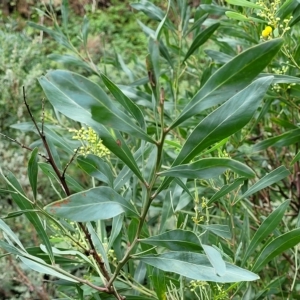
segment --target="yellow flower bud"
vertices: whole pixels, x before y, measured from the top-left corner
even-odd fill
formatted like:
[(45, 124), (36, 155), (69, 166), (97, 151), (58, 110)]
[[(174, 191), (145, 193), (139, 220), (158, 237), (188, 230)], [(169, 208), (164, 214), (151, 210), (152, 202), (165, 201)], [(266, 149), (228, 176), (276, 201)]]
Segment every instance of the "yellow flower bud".
[(262, 36), (263, 38), (267, 38), (272, 32), (273, 30), (271, 26), (266, 26), (264, 30), (262, 32)]

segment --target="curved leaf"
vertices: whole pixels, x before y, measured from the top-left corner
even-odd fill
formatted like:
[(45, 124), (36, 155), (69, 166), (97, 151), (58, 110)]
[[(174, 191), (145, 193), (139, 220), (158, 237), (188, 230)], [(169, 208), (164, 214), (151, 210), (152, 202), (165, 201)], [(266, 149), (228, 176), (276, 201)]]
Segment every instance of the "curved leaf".
[(260, 104), (262, 99), (269, 87), (272, 81), (273, 77), (267, 77), (265, 78), (261, 78), (255, 81), (243, 90), (234, 96), (210, 114), (199, 123), (188, 137), (180, 152), (172, 166), (175, 166), (189, 161), (199, 154), (206, 148), (219, 141), (231, 135), (241, 129), (250, 121)]
[[(101, 124), (127, 133), (150, 142), (155, 143), (141, 128), (134, 124), (130, 118), (114, 104), (104, 91), (98, 85), (84, 77), (78, 74), (67, 71), (59, 70), (47, 72), (46, 76), (42, 76), (39, 81), (47, 97), (54, 107), (65, 115), (74, 115), (73, 119), (79, 114), (87, 115)], [(83, 119), (82, 123), (86, 123)]]
[(140, 257), (134, 257), (154, 267), (162, 270), (168, 272), (172, 272), (192, 279), (204, 281), (210, 281), (223, 283), (236, 282), (247, 281), (251, 281), (259, 279), (259, 276), (251, 272), (233, 265), (229, 263), (226, 263), (226, 273), (222, 276), (218, 276), (209, 261), (205, 255), (191, 252), (170, 252), (157, 255), (148, 255)]
[(100, 181), (107, 183), (110, 187), (113, 187), (113, 182), (114, 178), (111, 170), (107, 163), (99, 157), (91, 154), (86, 156), (80, 156), (77, 158), (77, 162), (80, 168), (84, 170), (86, 173)]
[(224, 0), (228, 3), (232, 5), (240, 6), (245, 7), (252, 8), (261, 9), (264, 8), (259, 5), (254, 3), (253, 3), (249, 1), (243, 0)]
[[(21, 186), (15, 177), (10, 171), (6, 176), (2, 175), (5, 179), (7, 183), (7, 189), (11, 192), (11, 196), (14, 201), (17, 205), (22, 211), (29, 210), (26, 214), (27, 218), (34, 227), (38, 235), (45, 245), (48, 251), (51, 262), (55, 262), (54, 257), (52, 250), (52, 246), (49, 240), (49, 238), (45, 230), (44, 225), (39, 216), (34, 210), (35, 208), (33, 204), (27, 199), (23, 190)], [(2, 169), (1, 172), (2, 174)]]
[(300, 243), (300, 228), (298, 228), (291, 231), (281, 235), (269, 243), (260, 253), (252, 269), (253, 271), (257, 272), (261, 270), (268, 262), (286, 250), (287, 250), (295, 246), (299, 243)]
[(101, 77), (104, 83), (109, 90), (113, 95), (118, 102), (135, 118), (141, 127), (142, 128), (146, 128), (144, 117), (142, 112), (138, 106), (120, 90), (110, 79), (103, 74), (101, 74)]
[(288, 146), (290, 145), (298, 142), (300, 137), (300, 128), (296, 128), (298, 129), (291, 130), (282, 134), (278, 136), (273, 137), (260, 142), (253, 146), (253, 151), (260, 151), (265, 149), (271, 146), (275, 147), (279, 147)]
[[(180, 152), (174, 162), (172, 167), (189, 162), (193, 158), (201, 153), (204, 149), (236, 132), (245, 126), (251, 119), (258, 107), (263, 97), (272, 81), (273, 77), (259, 78), (246, 88), (234, 96), (210, 114), (199, 123), (188, 137)], [(169, 178), (166, 178), (158, 189), (156, 193), (162, 190), (166, 185), (173, 180)]]
[(189, 251), (198, 252), (203, 249), (201, 245), (197, 236), (193, 232), (184, 230), (177, 229), (173, 230), (160, 234), (161, 235), (152, 236), (148, 238), (138, 240), (142, 243), (149, 244), (155, 246), (163, 247), (175, 251)]
[(36, 199), (37, 193), (37, 187), (38, 169), (38, 148), (35, 148), (32, 152), (28, 164), (28, 176), (29, 180), (33, 193), (34, 199)]
[(262, 189), (271, 185), (274, 183), (279, 181), (286, 177), (290, 174), (289, 170), (287, 169), (283, 166), (282, 166), (272, 171), (272, 172), (266, 175), (249, 188), (235, 203), (236, 203), (241, 200), (241, 199), (246, 198), (251, 195)]
[(216, 201), (220, 198), (229, 193), (233, 190), (234, 190), (239, 186), (243, 184), (246, 179), (246, 178), (241, 177), (243, 178), (237, 178), (233, 183), (226, 185), (222, 186), (222, 188), (213, 195), (209, 200), (207, 204), (209, 205), (210, 204)]
[(74, 194), (62, 200), (57, 201), (50, 204), (45, 207), (45, 210), (49, 213), (57, 216), (75, 221), (82, 222), (101, 220), (112, 218), (120, 214), (125, 212), (132, 215), (137, 215), (134, 207), (131, 203), (127, 201), (112, 189), (108, 187), (98, 187), (80, 193)]
[[(123, 161), (135, 174), (142, 182), (145, 182), (138, 167), (130, 151), (120, 135), (116, 132), (117, 137), (113, 136), (104, 126), (92, 119), (91, 106), (99, 104), (98, 98), (103, 96), (108, 101), (110, 101), (100, 87), (81, 76), (70, 72), (57, 70), (59, 71), (51, 71), (46, 77), (42, 77), (39, 81), (47, 96), (54, 108), (69, 118), (87, 125), (94, 129), (102, 140), (103, 144), (113, 153)], [(80, 81), (82, 78), (85, 83), (85, 88), (89, 87), (94, 88), (94, 92), (100, 92), (99, 94), (93, 95), (89, 95), (89, 89), (78, 91), (79, 87), (75, 88), (76, 82)], [(87, 97), (80, 98), (80, 95), (84, 95)], [(74, 82), (72, 82), (72, 76), (74, 76)], [(68, 93), (68, 95), (64, 95), (64, 91)]]
[(220, 253), (214, 248), (210, 246), (202, 244), (203, 250), (204, 248), (205, 253), (211, 264), (214, 268), (217, 275), (222, 276), (224, 276), (226, 272), (226, 265)]
[(184, 109), (178, 118), (171, 124), (170, 128), (173, 128), (189, 118), (212, 106), (222, 103), (247, 86), (270, 62), (275, 55), (280, 50), (283, 40), (281, 39), (273, 39), (273, 40), (265, 42), (250, 48), (235, 57), (219, 69), (212, 75)]
[(183, 62), (185, 62), (199, 47), (207, 41), (210, 37), (217, 29), (220, 25), (220, 23), (215, 23), (204, 30), (197, 35), (193, 41), (184, 58)]
[(242, 176), (249, 177), (247, 178), (255, 177), (254, 171), (246, 165), (238, 161), (228, 158), (204, 158), (190, 164), (186, 164), (174, 167), (168, 170), (158, 173), (158, 175), (174, 177), (183, 177), (196, 179), (197, 178), (205, 179), (209, 179), (220, 175), (228, 169), (230, 169), (236, 173)]
[(242, 265), (243, 266), (244, 264), (262, 240), (266, 238), (269, 234), (273, 232), (277, 226), (281, 221), (288, 206), (290, 202), (291, 201), (285, 201), (265, 219), (258, 229), (255, 233), (249, 245), (243, 258)]

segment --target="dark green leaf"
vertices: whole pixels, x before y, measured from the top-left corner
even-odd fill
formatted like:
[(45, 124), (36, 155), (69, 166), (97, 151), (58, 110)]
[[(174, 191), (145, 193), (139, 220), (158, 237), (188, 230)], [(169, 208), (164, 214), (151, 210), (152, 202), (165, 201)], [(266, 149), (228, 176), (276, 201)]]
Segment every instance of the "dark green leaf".
[(37, 187), (38, 169), (38, 150), (36, 147), (32, 152), (28, 164), (28, 176), (29, 180), (33, 193), (34, 198), (36, 201), (37, 191)]
[(290, 13), (292, 13), (295, 8), (299, 5), (299, 1), (295, 0), (286, 0), (286, 2), (285, 0), (279, 9), (278, 9), (276, 13), (276, 17), (278, 17), (282, 20), (286, 18)]
[(40, 78), (39, 82), (52, 105), (60, 112), (73, 119), (88, 124), (91, 118), (101, 124), (127, 133), (150, 142), (155, 143), (141, 128), (134, 124), (130, 118), (114, 104), (104, 91), (96, 84), (84, 77), (75, 73), (61, 70), (47, 72), (47, 75)]
[(186, 32), (185, 36), (186, 36), (190, 33), (196, 29), (200, 29), (201, 26), (203, 22), (207, 19), (208, 15), (207, 13), (205, 14), (198, 19), (196, 21), (190, 29)]
[(291, 130), (282, 134), (281, 135), (270, 138), (258, 143), (259, 144), (254, 145), (253, 150), (254, 151), (259, 151), (264, 150), (271, 146), (275, 147), (279, 147), (288, 146), (290, 145), (298, 142), (300, 137), (300, 128), (292, 130)]
[(215, 23), (204, 30), (197, 35), (193, 41), (184, 58), (183, 62), (185, 62), (200, 46), (204, 44), (217, 29), (220, 25), (220, 23)]
[(258, 272), (271, 260), (283, 252), (294, 247), (295, 246), (299, 243), (300, 243), (300, 228), (297, 228), (279, 236), (269, 243), (260, 253), (252, 269), (253, 271)]
[(236, 203), (241, 200), (241, 199), (246, 198), (260, 190), (273, 184), (274, 183), (279, 181), (286, 177), (290, 174), (289, 170), (287, 169), (283, 166), (282, 166), (272, 171), (272, 172), (266, 175), (249, 188), (235, 203)]
[[(115, 132), (116, 137), (111, 134), (104, 126), (92, 119), (91, 112), (91, 104), (89, 100), (93, 103), (98, 100), (87, 96), (89, 98), (80, 98), (78, 93), (74, 93), (74, 100), (66, 96), (65, 95), (62, 90), (66, 89), (69, 93), (73, 94), (74, 81), (70, 86), (68, 79), (72, 82), (73, 73), (62, 71), (55, 71), (50, 73), (52, 82), (48, 81), (44, 76), (41, 80), (42, 84), (50, 95), (49, 99), (52, 104), (57, 110), (74, 120), (92, 127), (97, 133), (102, 140), (103, 144), (113, 153), (123, 161), (135, 174), (142, 182), (145, 182), (138, 167), (128, 147), (119, 133)], [(90, 84), (98, 90), (101, 88), (88, 80), (88, 85)], [(84, 78), (76, 74), (76, 81), (78, 78)], [(106, 100), (110, 101), (105, 94), (103, 91)], [(102, 96), (102, 93), (95, 96), (98, 97)], [(89, 95), (89, 89), (85, 91)], [(68, 78), (63, 78), (65, 74)], [(77, 89), (81, 87), (78, 85)]]
[(225, 101), (247, 86), (269, 63), (275, 55), (280, 50), (282, 43), (282, 39), (273, 39), (273, 40), (265, 42), (250, 48), (235, 57), (215, 72), (206, 82), (184, 109), (178, 118), (173, 123), (169, 128), (173, 128), (194, 115), (208, 108), (221, 103)]
[(95, 155), (89, 154), (91, 155), (84, 156), (80, 156), (77, 158), (77, 162), (80, 168), (84, 170), (86, 173), (100, 181), (107, 183), (110, 187), (113, 187), (113, 182), (114, 178), (111, 170), (109, 166), (104, 160), (99, 157)]
[(238, 178), (232, 183), (231, 184), (222, 186), (222, 188), (218, 191), (209, 199), (208, 204), (209, 205), (234, 190), (238, 187), (243, 184), (246, 178), (241, 177), (243, 178)]
[[(188, 137), (180, 152), (174, 162), (172, 167), (189, 162), (193, 158), (201, 153), (204, 149), (236, 132), (245, 126), (251, 119), (258, 107), (263, 97), (272, 81), (272, 77), (264, 77), (256, 80), (246, 88), (234, 96), (210, 114), (199, 123)], [(166, 178), (159, 188), (158, 191), (162, 190), (168, 183), (172, 181), (170, 178)]]
[(250, 178), (255, 176), (255, 173), (246, 165), (238, 161), (228, 158), (204, 158), (192, 163), (176, 166), (168, 170), (158, 173), (158, 175), (165, 176), (190, 178), (195, 179), (199, 178), (200, 179), (208, 179), (219, 176), (223, 173), (228, 169), (230, 169), (239, 175), (244, 176)]
[(153, 272), (151, 277), (150, 277), (155, 291), (158, 298), (158, 300), (166, 300), (166, 296), (165, 298), (166, 292), (166, 285), (164, 272), (156, 268), (153, 268)]
[(277, 226), (281, 221), (288, 206), (290, 202), (291, 201), (285, 201), (265, 219), (258, 229), (255, 233), (248, 247), (247, 248), (246, 252), (243, 256), (242, 266), (243, 266), (250, 256), (255, 250), (260, 243), (262, 241), (267, 238), (269, 234), (270, 234), (275, 230)]
[(197, 236), (193, 232), (184, 230), (177, 229), (173, 230), (160, 234), (161, 235), (152, 236), (148, 238), (138, 240), (142, 243), (150, 244), (150, 245), (162, 247), (175, 251), (191, 251), (198, 252), (202, 250), (202, 247)]
[(134, 117), (142, 128), (146, 128), (144, 117), (142, 112), (138, 106), (121, 91), (110, 79), (103, 74), (101, 74), (101, 77), (104, 83), (109, 90), (113, 95), (115, 98), (126, 110), (128, 112)]

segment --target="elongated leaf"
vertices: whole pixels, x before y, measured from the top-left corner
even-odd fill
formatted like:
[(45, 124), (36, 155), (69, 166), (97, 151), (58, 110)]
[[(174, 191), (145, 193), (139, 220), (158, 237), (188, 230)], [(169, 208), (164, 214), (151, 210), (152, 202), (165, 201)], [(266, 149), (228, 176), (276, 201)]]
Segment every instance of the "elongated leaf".
[[(56, 174), (53, 169), (49, 164), (40, 162), (39, 165), (40, 168), (45, 175), (51, 179), (60, 183), (60, 182)], [(67, 183), (69, 187), (70, 188), (74, 191), (76, 192), (80, 192), (84, 190), (83, 186), (80, 185), (74, 178), (69, 175), (66, 174), (65, 177)]]
[(139, 124), (142, 128), (146, 128), (144, 117), (142, 112), (138, 106), (120, 90), (110, 79), (103, 74), (101, 74), (101, 77), (104, 83), (109, 90), (113, 95), (118, 102), (137, 120)]
[[(159, 7), (155, 6), (152, 2), (145, 0), (141, 1), (143, 2), (135, 3), (131, 3), (130, 6), (139, 11), (141, 11), (151, 19), (154, 20), (158, 21), (162, 21), (164, 19), (165, 15), (165, 14)], [(169, 29), (173, 30), (175, 29), (173, 23), (168, 19), (166, 19), (165, 23)]]
[(279, 17), (280, 19), (284, 19), (291, 13), (292, 13), (295, 8), (299, 5), (299, 1), (295, 0), (286, 0), (286, 2), (285, 0), (279, 9), (278, 9), (276, 13), (276, 17)]
[(110, 168), (106, 162), (99, 157), (95, 155), (89, 155), (85, 157), (81, 156), (77, 158), (77, 162), (80, 168), (82, 168), (86, 173), (95, 178), (101, 181), (106, 183), (111, 187), (113, 187), (113, 180), (114, 180), (112, 172)]
[(296, 162), (300, 160), (300, 150), (295, 156), (291, 162), (290, 165), (292, 165)]
[[(267, 77), (258, 79), (251, 84), (246, 88), (234, 96), (210, 114), (199, 123), (188, 137), (180, 152), (174, 162), (172, 167), (189, 162), (193, 158), (206, 148), (219, 141), (233, 134), (245, 126), (251, 119), (258, 107), (263, 97), (272, 81), (272, 77)], [(158, 192), (162, 190), (166, 185), (173, 180), (169, 178), (166, 178), (158, 189)]]
[(264, 150), (271, 146), (275, 147), (279, 147), (288, 146), (290, 145), (298, 142), (300, 138), (300, 128), (292, 130), (291, 130), (282, 134), (281, 135), (270, 138), (258, 143), (259, 144), (254, 145), (253, 150), (254, 151), (259, 151)]
[(27, 23), (29, 26), (41, 31), (43, 31), (50, 35), (53, 38), (60, 44), (72, 51), (73, 51), (73, 47), (70, 43), (70, 42), (67, 38), (61, 31), (55, 30), (50, 29), (45, 26), (29, 21)]
[(263, 8), (259, 5), (246, 0), (225, 0), (227, 3), (238, 6), (246, 7), (251, 8), (261, 9)]
[(87, 16), (85, 15), (83, 19), (82, 30), (81, 29), (82, 33), (82, 36), (85, 47), (87, 44), (89, 29), (89, 21)]
[(127, 201), (112, 189), (108, 187), (98, 187), (80, 193), (74, 194), (65, 199), (54, 202), (45, 207), (46, 211), (57, 216), (80, 222), (94, 221), (108, 219), (116, 216), (122, 213), (126, 212), (132, 215), (137, 215), (134, 207), (131, 203)]
[[(39, 81), (47, 97), (54, 107), (65, 115), (74, 115), (73, 119), (80, 118), (80, 114), (87, 115), (101, 124), (127, 133), (150, 142), (155, 143), (140, 127), (136, 126), (133, 122), (125, 113), (118, 109), (104, 91), (96, 84), (84, 77), (75, 73), (61, 70), (47, 72), (46, 76), (42, 76)], [(86, 123), (83, 119), (82, 122)]]
[(241, 21), (250, 21), (250, 19), (249, 19), (244, 15), (236, 12), (228, 11), (226, 12), (225, 13), (225, 14), (228, 18)]
[(271, 260), (283, 252), (295, 246), (299, 243), (300, 243), (300, 228), (298, 228), (279, 236), (269, 243), (260, 253), (252, 269), (254, 272), (258, 272)]
[[(21, 210), (34, 210), (35, 207), (28, 200), (25, 196), (24, 191), (15, 177), (11, 172), (8, 172), (7, 176), (5, 177), (6, 179), (7, 185), (9, 190), (12, 191), (11, 196), (14, 201)], [(41, 239), (45, 245), (48, 251), (49, 255), (51, 261), (54, 262), (54, 257), (52, 251), (52, 247), (49, 240), (48, 236), (44, 228), (44, 226), (37, 213), (33, 212), (27, 212), (26, 216), (30, 222), (34, 227), (38, 235)]]
[(0, 219), (0, 229), (4, 231), (8, 237), (24, 251), (26, 251), (23, 245), (19, 239), (16, 235), (4, 221)]
[[(123, 161), (134, 173), (142, 182), (145, 182), (138, 167), (128, 147), (122, 137), (117, 132), (115, 133), (117, 137), (113, 136), (104, 126), (92, 119), (91, 108), (92, 103), (97, 103), (97, 97), (102, 96), (102, 93), (96, 95), (96, 99), (89, 95), (89, 89), (74, 94), (74, 98), (70, 98), (65, 95), (63, 91), (65, 91), (73, 96), (74, 91), (72, 89), (74, 86), (72, 80), (73, 73), (62, 71), (55, 71), (50, 73), (51, 77), (51, 81), (45, 77), (40, 78), (40, 83), (47, 95), (49, 93), (49, 100), (56, 110), (57, 110), (71, 119), (87, 125), (94, 129), (102, 140), (103, 144), (113, 153)], [(87, 85), (91, 84), (99, 93), (99, 87), (89, 81)], [(75, 83), (83, 77), (75, 74)], [(81, 98), (77, 96), (87, 93), (87, 98)], [(106, 100), (108, 96), (103, 93)], [(75, 91), (81, 88), (79, 85)], [(65, 80), (63, 76), (67, 76)], [(71, 84), (67, 81), (70, 80)], [(71, 90), (67, 89), (71, 88)]]
[(214, 267), (216, 274), (220, 276), (224, 276), (226, 272), (226, 265), (220, 253), (214, 248), (210, 246), (202, 244), (202, 246), (208, 259), (213, 267)]
[[(89, 221), (86, 226), (90, 235), (91, 235), (91, 238), (97, 252), (98, 253), (101, 255), (102, 260), (103, 260), (107, 270), (110, 272), (111, 272), (109, 262), (106, 251), (103, 244), (100, 239), (98, 235), (93, 227)], [(108, 249), (110, 249), (109, 247)]]
[(231, 184), (222, 186), (222, 188), (211, 197), (208, 202), (208, 205), (216, 201), (225, 195), (236, 189), (236, 188), (244, 183), (245, 179), (245, 178), (241, 177), (243, 178), (238, 178), (232, 183)]
[(300, 84), (300, 78), (298, 77), (288, 75), (280, 74), (262, 73), (257, 77), (274, 76), (273, 84), (278, 83), (295, 83)]
[(280, 167), (274, 170), (262, 178), (247, 190), (235, 203), (236, 203), (241, 200), (241, 199), (246, 198), (260, 190), (273, 184), (274, 183), (279, 181), (286, 177), (290, 174), (289, 170), (287, 169), (283, 166)]
[(159, 173), (158, 175), (174, 177), (179, 177), (208, 179), (218, 176), (225, 172), (228, 169), (230, 169), (241, 176), (250, 177), (250, 178), (255, 176), (255, 173), (246, 165), (238, 161), (228, 158), (204, 158), (190, 164), (186, 164), (174, 167), (168, 170)]
[(205, 255), (191, 252), (169, 252), (164, 254), (156, 255), (148, 255), (136, 258), (154, 267), (162, 270), (168, 272), (172, 272), (192, 279), (204, 281), (210, 281), (223, 283), (232, 282), (251, 281), (259, 279), (259, 276), (251, 272), (228, 263), (226, 263), (226, 273), (222, 276), (218, 276), (209, 261)]
[(228, 225), (211, 224), (209, 225), (200, 225), (200, 227), (205, 229), (215, 234), (216, 235), (221, 237), (225, 239), (231, 239), (232, 235), (231, 234), (230, 229)]
[(122, 229), (124, 217), (124, 214), (121, 214), (113, 218), (112, 226), (112, 230), (109, 239), (108, 249), (111, 249), (114, 242), (120, 233)]
[(68, 281), (75, 282), (79, 282), (70, 276), (66, 275), (65, 275), (51, 268), (51, 265), (46, 265), (46, 263), (42, 263), (34, 261), (24, 257), (20, 256), (20, 260), (29, 268), (43, 274), (46, 274), (63, 279)]
[(187, 52), (183, 60), (184, 63), (200, 46), (204, 44), (217, 29), (220, 25), (220, 23), (215, 23), (204, 30), (197, 35), (193, 41), (193, 42)]
[(203, 22), (207, 19), (208, 15), (209, 14), (204, 14), (204, 15), (200, 17), (200, 18), (196, 20), (192, 27), (185, 33), (185, 37), (186, 36), (190, 33), (196, 29), (200, 29), (201, 26)]
[(72, 67), (81, 68), (91, 73), (92, 73), (96, 72), (91, 68), (89, 64), (74, 56), (69, 54), (64, 54), (66, 55), (51, 53), (53, 54), (49, 54), (48, 57), (49, 59), (57, 62), (64, 65), (66, 67)]
[(148, 238), (138, 240), (142, 243), (150, 244), (150, 245), (162, 247), (175, 251), (189, 251), (198, 252), (202, 250), (202, 247), (197, 236), (193, 232), (184, 230), (177, 229), (173, 230), (160, 234), (161, 235), (152, 236)]
[(166, 285), (164, 272), (156, 268), (153, 268), (153, 272), (151, 277), (150, 277), (155, 291), (159, 300), (166, 300)]
[(37, 193), (37, 186), (38, 168), (38, 150), (36, 147), (32, 152), (28, 164), (28, 176), (31, 187), (33, 192), (34, 198), (35, 199), (36, 199)]
[(250, 243), (244, 256), (243, 257), (242, 266), (243, 266), (250, 256), (255, 250), (259, 243), (263, 240), (271, 233), (275, 230), (277, 226), (281, 221), (288, 206), (290, 202), (291, 201), (285, 201), (265, 219), (258, 229), (255, 233)]
[(173, 128), (194, 115), (208, 108), (221, 103), (225, 101), (244, 88), (266, 67), (281, 47), (282, 43), (282, 39), (274, 39), (248, 49), (237, 56), (224, 65), (213, 74), (196, 94), (190, 102), (184, 109), (178, 118), (171, 124), (170, 128)]
[(199, 123), (188, 137), (186, 141), (172, 166), (175, 166), (189, 161), (206, 148), (212, 145), (212, 144), (229, 136), (241, 129), (250, 121), (260, 104), (263, 97), (272, 81), (272, 77), (265, 77), (267, 78), (262, 78), (255, 81), (246, 88), (234, 96), (217, 109), (210, 114)]

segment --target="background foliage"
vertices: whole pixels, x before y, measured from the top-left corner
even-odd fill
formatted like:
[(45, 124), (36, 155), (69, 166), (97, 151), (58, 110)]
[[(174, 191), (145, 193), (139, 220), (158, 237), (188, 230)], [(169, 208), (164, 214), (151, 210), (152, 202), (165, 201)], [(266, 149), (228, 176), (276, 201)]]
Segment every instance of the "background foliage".
[[(27, 27), (13, 34), (14, 23), (9, 19), (0, 35), (6, 45), (1, 51), (1, 81), (4, 88), (0, 104), (7, 113), (2, 116), (1, 135), (7, 139), (15, 134), (12, 128), (22, 131), (14, 143), (31, 150), (30, 157), (1, 140), (2, 153), (1, 228), (3, 235), (0, 245), (7, 252), (18, 256), (19, 262), (3, 253), (2, 261), (23, 285), (20, 289), (4, 285), (1, 291), (4, 299), (14, 299), (19, 292), (25, 300), (31, 292), (42, 300), (50, 297), (80, 299), (162, 299), (298, 299), (300, 286), (298, 273), (299, 211), (300, 188), (299, 183), (298, 115), (299, 103), (299, 5), (298, 1), (255, 2), (239, 0), (222, 2), (204, 1), (196, 7), (179, 0), (160, 7), (158, 3), (146, 1), (131, 4), (115, 2), (103, 12), (88, 4), (84, 7), (86, 16), (78, 19), (64, 0), (61, 7), (38, 7)], [(24, 84), (32, 118), (24, 122), (25, 106), (20, 106)], [(42, 273), (49, 284), (29, 269)], [(17, 235), (19, 223), (26, 229)]]

